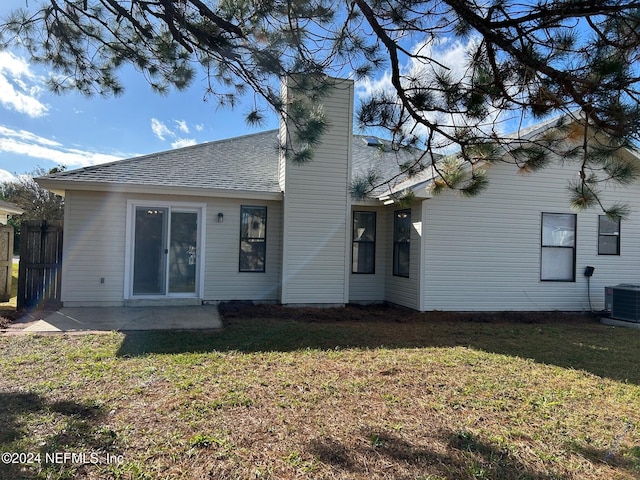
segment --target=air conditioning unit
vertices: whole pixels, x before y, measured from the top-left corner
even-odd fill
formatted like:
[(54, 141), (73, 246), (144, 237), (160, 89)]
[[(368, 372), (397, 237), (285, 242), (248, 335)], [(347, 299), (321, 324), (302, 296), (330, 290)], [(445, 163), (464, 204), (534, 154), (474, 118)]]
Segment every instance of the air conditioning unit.
[(609, 311), (611, 318), (640, 323), (640, 285), (628, 284), (620, 284), (616, 286), (605, 287), (605, 309)]

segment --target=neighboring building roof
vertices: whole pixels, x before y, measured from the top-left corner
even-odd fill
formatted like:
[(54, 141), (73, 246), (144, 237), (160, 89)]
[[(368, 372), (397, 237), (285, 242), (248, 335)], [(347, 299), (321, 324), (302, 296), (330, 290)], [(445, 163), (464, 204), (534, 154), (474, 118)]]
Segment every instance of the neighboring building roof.
[[(44, 187), (58, 192), (69, 189), (122, 190), (160, 190), (167, 193), (189, 193), (205, 195), (214, 193), (243, 195), (247, 194), (282, 195), (278, 180), (279, 146), (277, 129), (264, 132), (216, 141), (68, 171), (64, 171), (37, 178), (38, 183)], [(384, 140), (372, 144), (370, 136), (354, 135), (352, 141), (352, 170), (354, 177), (374, 168), (382, 179), (394, 178), (399, 172), (399, 165), (415, 157), (408, 151), (393, 152)], [(388, 191), (389, 186), (382, 186), (375, 192)], [(394, 181), (402, 181), (402, 177)]]
[(0, 213), (5, 214), (10, 214), (19, 215), (24, 213), (24, 210), (16, 205), (15, 205), (11, 203), (0, 200)]

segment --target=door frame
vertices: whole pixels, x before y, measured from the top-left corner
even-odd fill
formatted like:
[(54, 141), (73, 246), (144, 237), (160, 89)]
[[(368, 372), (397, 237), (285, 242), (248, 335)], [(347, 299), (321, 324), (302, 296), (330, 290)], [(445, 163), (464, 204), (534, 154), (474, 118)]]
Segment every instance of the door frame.
[[(124, 300), (148, 299), (146, 300), (156, 299), (160, 300), (170, 298), (204, 298), (205, 245), (206, 231), (206, 203), (184, 202), (151, 199), (127, 199), (125, 246)], [(191, 211), (198, 214), (198, 246), (196, 256), (196, 287), (194, 293), (170, 293), (167, 288), (166, 294), (142, 295), (133, 295), (133, 276), (135, 241), (135, 216), (137, 207), (166, 208), (168, 213), (167, 223), (170, 224), (171, 213), (174, 209), (179, 212)]]

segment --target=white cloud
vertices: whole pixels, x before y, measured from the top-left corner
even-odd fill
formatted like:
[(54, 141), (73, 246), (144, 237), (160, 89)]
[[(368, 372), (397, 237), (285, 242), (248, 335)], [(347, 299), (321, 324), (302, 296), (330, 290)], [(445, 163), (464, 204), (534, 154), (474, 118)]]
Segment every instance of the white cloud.
[[(445, 67), (453, 82), (465, 84), (470, 81), (469, 54), (477, 45), (478, 39), (471, 37), (464, 43), (458, 39), (442, 38), (436, 41), (430, 40), (418, 43), (411, 50), (433, 61), (427, 62), (413, 58), (400, 66), (403, 77), (420, 79), (421, 83), (428, 84), (435, 78), (435, 74)], [(501, 117), (502, 112), (496, 108), (490, 110), (486, 118), (481, 121), (471, 120), (463, 114), (450, 114), (426, 111), (421, 113), (424, 118), (446, 130), (451, 130), (457, 127), (470, 126), (488, 135), (494, 127), (498, 131), (507, 119)], [(374, 95), (384, 92), (395, 93), (395, 89), (392, 84), (390, 71), (375, 79), (366, 78), (356, 84), (356, 94), (363, 99), (367, 99)], [(439, 141), (441, 147), (447, 147), (450, 141), (439, 135), (435, 140)], [(419, 125), (415, 131), (419, 134), (426, 134), (426, 129)], [(407, 125), (407, 130), (413, 129), (414, 125)]]
[(6, 170), (0, 169), (0, 183), (14, 182), (18, 179), (11, 173)]
[(169, 136), (175, 137), (175, 135), (166, 125), (166, 124), (155, 118), (151, 118), (151, 128), (153, 132), (157, 138), (163, 141)]
[(22, 141), (30, 143), (36, 143), (50, 147), (62, 147), (62, 145), (58, 142), (51, 140), (45, 138), (24, 130), (14, 130), (1, 125), (0, 126), (0, 139), (3, 137), (17, 138)]
[(0, 69), (18, 78), (23, 77), (32, 78), (36, 76), (32, 73), (28, 64), (25, 60), (8, 51), (0, 51), (0, 55), (1, 65)]
[(177, 140), (171, 143), (172, 148), (180, 148), (194, 145), (197, 143), (195, 139), (177, 139)]
[[(171, 130), (167, 125), (167, 124), (155, 118), (151, 118), (151, 127), (154, 134), (157, 138), (163, 141), (169, 139), (174, 140), (170, 143), (172, 148), (181, 148), (187, 146), (195, 145), (198, 142), (192, 138), (182, 138), (175, 132), (189, 133), (189, 128), (185, 120), (174, 120), (177, 126), (177, 130)], [(198, 126), (195, 129), (199, 131)]]
[(69, 168), (83, 167), (118, 160), (124, 157), (91, 151), (65, 147), (58, 142), (44, 138), (24, 130), (13, 130), (0, 125), (0, 152), (29, 156), (33, 158), (42, 159), (57, 165), (64, 165)]
[(204, 125), (202, 124), (197, 124), (195, 127), (196, 131), (201, 132), (204, 130)]
[(389, 71), (385, 71), (380, 78), (374, 79), (367, 77), (356, 82), (356, 94), (361, 98), (366, 99), (382, 91), (391, 91), (393, 87), (391, 80), (391, 74)]
[(176, 124), (178, 125), (178, 129), (184, 133), (189, 133), (189, 129), (187, 125), (186, 121), (182, 120), (175, 120)]
[(31, 117), (40, 117), (44, 115), (48, 112), (48, 107), (39, 100), (38, 97), (42, 90), (43, 79), (32, 73), (28, 64), (25, 60), (16, 56), (10, 52), (6, 51), (0, 51), (0, 102), (4, 107), (27, 115)]

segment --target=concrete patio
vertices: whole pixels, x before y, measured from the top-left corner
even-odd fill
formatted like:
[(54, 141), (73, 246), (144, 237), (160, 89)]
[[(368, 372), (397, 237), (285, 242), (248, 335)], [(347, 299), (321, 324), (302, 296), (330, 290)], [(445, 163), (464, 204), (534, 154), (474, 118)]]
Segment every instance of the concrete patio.
[(8, 334), (33, 333), (90, 333), (116, 331), (169, 330), (210, 330), (223, 329), (217, 306), (209, 305), (201, 306), (159, 307), (93, 307), (63, 308), (57, 311), (41, 311), (31, 312), (10, 324), (9, 328), (2, 332)]

